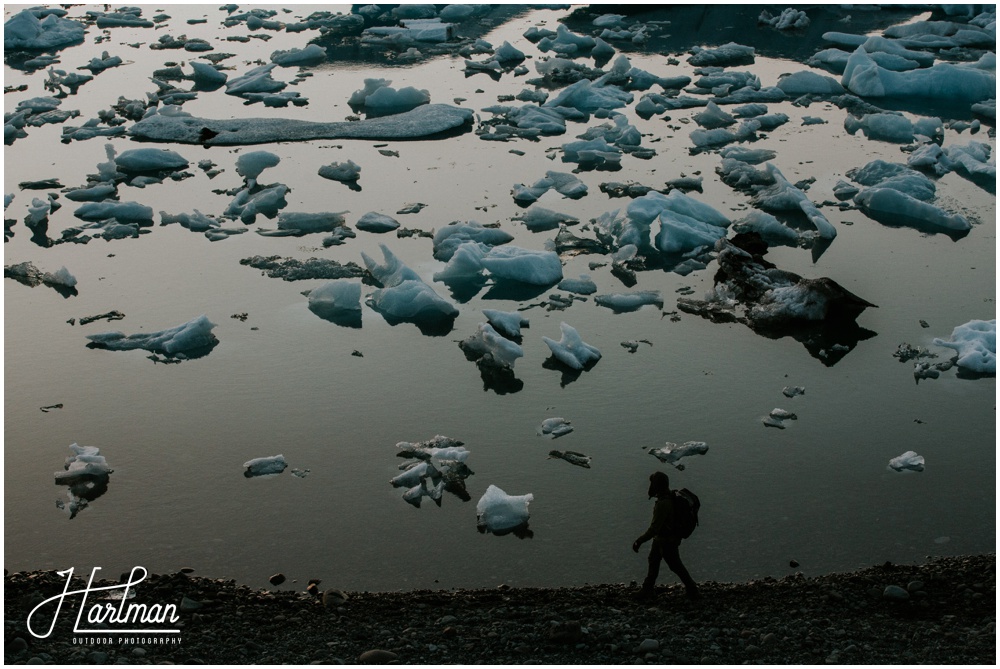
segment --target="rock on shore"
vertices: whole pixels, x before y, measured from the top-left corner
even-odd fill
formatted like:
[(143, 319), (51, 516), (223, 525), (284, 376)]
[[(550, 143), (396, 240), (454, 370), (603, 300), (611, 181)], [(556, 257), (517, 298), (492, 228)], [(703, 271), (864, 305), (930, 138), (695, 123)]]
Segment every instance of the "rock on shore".
[(178, 645), (74, 645), (72, 631), (75, 615), (62, 614), (52, 635), (42, 641), (31, 636), (24, 625), (29, 610), (46, 598), (62, 592), (65, 582), (53, 572), (21, 572), (4, 575), (5, 663), (132, 663), (231, 663), (586, 664), (644, 663), (663, 664), (920, 664), (993, 664), (996, 659), (995, 554), (934, 559), (923, 565), (882, 565), (850, 573), (807, 578), (800, 574), (745, 583), (701, 582), (702, 600), (689, 604), (680, 585), (661, 585), (653, 603), (633, 601), (634, 585), (613, 584), (554, 589), (508, 588), (349, 594), (335, 606), (323, 606), (322, 597), (305, 592), (256, 590), (231, 580), (198, 578), (182, 572), (151, 576), (137, 587), (136, 602), (197, 602), (199, 606), (179, 607), (182, 642)]

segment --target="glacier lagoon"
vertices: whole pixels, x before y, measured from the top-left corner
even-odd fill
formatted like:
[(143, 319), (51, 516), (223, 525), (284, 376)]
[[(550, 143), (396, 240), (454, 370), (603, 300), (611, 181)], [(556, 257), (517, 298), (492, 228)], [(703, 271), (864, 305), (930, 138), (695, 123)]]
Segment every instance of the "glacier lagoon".
[[(528, 84), (554, 55), (609, 73), (622, 53), (631, 61), (633, 82), (714, 76), (719, 90), (671, 90), (735, 114), (724, 93), (755, 76), (763, 90), (804, 69), (841, 81), (837, 72), (803, 64), (825, 48), (851, 53), (862, 41), (846, 35), (894, 35), (923, 58), (947, 49), (960, 67), (996, 50), (976, 40), (984, 25), (967, 28), (964, 48), (938, 35), (919, 44), (913, 26), (926, 19), (968, 20), (916, 11), (810, 9), (810, 25), (785, 31), (757, 21), (762, 7), (692, 6), (600, 20), (604, 11), (502, 7), (457, 22), (460, 42), (379, 44), (286, 29), (328, 6), (297, 6), (222, 24), (248, 10), (186, 5), (165, 7), (155, 27), (130, 27), (107, 17), (57, 54), (58, 62), (32, 70), (20, 46), (5, 51), (5, 112), (55, 91), (44, 89), (48, 66), (71, 73), (95, 60), (110, 64), (56, 105), (81, 115), (16, 131), (5, 148), (6, 266), (32, 261), (42, 276), (71, 276), (76, 285), (5, 281), (5, 567), (12, 570), (100, 566), (115, 574), (139, 564), (157, 573), (187, 568), (260, 586), (277, 570), (302, 584), (313, 577), (340, 588), (369, 590), (626, 582), (644, 572), (645, 560), (627, 549), (650, 520), (645, 479), (658, 468), (702, 498), (701, 525), (682, 551), (695, 579), (723, 581), (786, 575), (793, 558), (807, 574), (995, 549), (995, 377), (951, 367), (917, 381), (914, 364), (947, 362), (956, 351), (936, 344), (966, 322), (995, 319), (995, 184), (978, 164), (934, 171), (944, 160), (930, 148), (984, 143), (995, 166), (994, 110), (932, 97), (862, 99), (922, 130), (942, 121), (936, 143), (882, 141), (848, 129), (875, 109), (842, 109), (828, 99), (752, 102), (789, 119), (767, 131), (733, 123), (726, 132), (750, 141), (696, 147), (702, 106), (636, 113), (647, 91), (609, 88), (600, 95), (566, 94), (569, 82)], [(780, 231), (765, 260), (804, 279), (828, 278), (867, 303), (845, 335), (713, 321), (678, 306), (716, 293), (717, 253), (710, 241), (687, 259), (629, 252), (628, 237), (599, 245), (595, 220), (639, 200), (637, 186), (685, 185), (686, 196), (735, 223), (762, 208), (765, 199), (722, 178), (768, 173), (768, 161), (798, 213), (776, 212)], [(173, 79), (184, 112), (198, 119), (265, 118), (329, 124), (390, 121), (347, 104), (370, 78), (429, 92), (430, 103), (468, 110), (472, 125), (426, 139), (318, 139), (240, 144), (137, 143), (125, 135), (63, 141), (63, 127), (78, 127), (124, 98), (146, 102), (154, 72), (216, 55), (230, 81), (313, 41), (327, 49), (326, 59), (269, 70), (308, 103), (271, 107), (202, 83)], [(454, 307), (445, 324), (391, 323), (367, 301), (382, 286), (361, 282), (360, 316), (321, 318), (307, 295), (330, 279), (282, 280), (242, 261), (256, 256), (355, 263), (384, 258), (380, 243), (406, 268), (401, 285)], [(446, 284), (432, 235), (454, 221), (482, 223), (497, 245), (542, 253), (566, 231), (590, 242), (561, 251), (562, 278), (590, 277), (598, 290), (590, 294), (495, 279), (471, 253), (473, 278)], [(104, 240), (51, 243), (98, 232), (73, 215), (80, 205), (63, 192), (102, 172), (108, 142), (119, 156), (135, 148), (169, 148), (188, 162), (186, 178), (117, 183), (119, 200), (131, 204)], [(969, 221), (965, 231), (837, 205), (854, 172), (876, 160), (903, 164), (920, 150), (941, 216), (923, 220)], [(401, 474), (397, 443), (430, 441), (437, 434), (461, 441), (468, 452), (467, 501), (447, 493), (414, 507), (390, 481)], [(279, 158), (255, 175), (284, 215), (302, 213), (334, 230), (290, 234), (267, 215), (222, 217), (246, 184), (236, 161), (254, 150)], [(468, 359), (458, 343), (478, 333), (484, 310), (521, 313), (520, 355), (505, 375)], [(193, 324), (204, 314), (218, 343), (185, 356), (87, 346), (90, 336), (115, 330), (135, 336)], [(112, 471), (86, 506), (60, 510), (66, 489), (53, 483), (71, 444), (97, 448)], [(544, 120), (566, 132), (485, 142), (504, 125), (488, 108), (542, 105), (540, 91), (589, 109)], [(529, 533), (479, 534), (476, 504), (492, 486), (515, 498), (531, 494)], [(558, 342), (563, 321), (602, 355), (581, 370), (555, 363), (543, 337)], [(558, 448), (591, 458), (587, 469), (548, 456), (553, 445), (537, 426), (555, 415), (572, 424)], [(536, 185), (551, 172), (570, 175), (568, 195), (549, 189), (527, 208), (512, 197), (517, 185)], [(573, 53), (569, 46), (609, 30), (634, 34), (641, 24), (649, 40), (605, 39), (613, 54)], [(562, 147), (619, 114), (640, 136), (600, 130), (566, 163)], [(244, 463), (277, 453), (294, 473), (246, 478)], [(705, 442), (707, 450), (669, 465), (652, 456), (667, 443)], [(321, 177), (320, 167), (351, 161), (361, 168), (354, 187)], [(717, 174), (735, 147), (771, 151), (771, 157)], [(720, 221), (691, 206), (663, 228), (693, 230), (688, 214), (701, 213), (699, 240)], [(394, 218), (401, 227), (381, 234), (354, 224), (370, 211)], [(167, 35), (210, 43), (214, 51), (153, 49)], [(637, 309), (622, 311), (600, 306), (596, 296), (643, 294)], [(697, 46), (700, 59), (735, 57), (722, 72), (695, 73), (690, 51)], [(893, 471), (886, 464), (911, 450), (924, 459), (922, 471)], [(538, 206), (555, 223), (530, 228), (524, 218)], [(161, 225), (161, 213), (189, 216), (187, 225)], [(552, 30), (548, 52), (526, 32)], [(475, 39), (484, 39), (505, 58), (475, 52)], [(504, 41), (527, 56), (519, 74), (511, 54)], [(104, 8), (75, 6), (68, 21)], [(792, 413), (779, 430), (763, 422)], [(204, 235), (215, 225), (241, 234)], [(119, 314), (83, 325), (85, 316)], [(341, 212), (353, 237), (334, 222)]]

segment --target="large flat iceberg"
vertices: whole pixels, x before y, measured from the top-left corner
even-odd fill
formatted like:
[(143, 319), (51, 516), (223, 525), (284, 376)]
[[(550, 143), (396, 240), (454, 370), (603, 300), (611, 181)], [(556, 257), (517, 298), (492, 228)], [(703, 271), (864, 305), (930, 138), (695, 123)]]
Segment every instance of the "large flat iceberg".
[(472, 122), (473, 110), (442, 104), (428, 104), (404, 113), (352, 122), (316, 122), (293, 119), (264, 118), (209, 119), (190, 116), (155, 114), (146, 117), (129, 128), (129, 135), (135, 139), (187, 144), (220, 145), (226, 146), (323, 139), (347, 139), (392, 140), (426, 138), (460, 128)]

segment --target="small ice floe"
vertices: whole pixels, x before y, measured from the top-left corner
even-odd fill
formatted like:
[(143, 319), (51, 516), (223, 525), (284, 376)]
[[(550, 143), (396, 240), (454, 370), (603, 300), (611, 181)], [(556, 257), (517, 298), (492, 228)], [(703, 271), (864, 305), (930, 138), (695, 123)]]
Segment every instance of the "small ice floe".
[(268, 151), (249, 151), (251, 152), (241, 153), (236, 162), (236, 170), (238, 174), (244, 177), (248, 188), (254, 188), (257, 184), (257, 179), (264, 170), (279, 165), (281, 158), (277, 155)]
[(888, 468), (898, 472), (920, 472), (924, 470), (925, 458), (912, 451), (908, 451), (903, 454), (894, 458), (889, 461)]
[(121, 332), (109, 332), (86, 336), (91, 342), (88, 347), (119, 351), (139, 349), (143, 349), (156, 353), (163, 353), (171, 357), (184, 358), (201, 357), (219, 343), (212, 330), (216, 326), (203, 315), (184, 324), (157, 332), (126, 335)]
[(531, 187), (523, 184), (515, 184), (512, 191), (513, 199), (520, 204), (528, 204), (534, 202), (551, 189), (568, 198), (577, 199), (581, 198), (587, 194), (587, 186), (575, 176), (571, 174), (553, 171), (547, 171), (545, 177), (535, 182)]
[(327, 49), (316, 44), (309, 44), (304, 49), (294, 48), (287, 50), (279, 50), (272, 52), (270, 58), (271, 62), (283, 67), (299, 67), (317, 65), (326, 61), (327, 57)]
[(785, 421), (792, 420), (797, 420), (797, 415), (784, 409), (775, 408), (767, 416), (762, 419), (762, 423), (766, 426), (781, 429), (785, 429)]
[(561, 262), (558, 255), (551, 251), (537, 251), (506, 245), (490, 249), (482, 259), (482, 265), (495, 280), (516, 282), (538, 286), (551, 286), (563, 279)]
[(34, 287), (43, 284), (52, 287), (65, 297), (69, 297), (77, 294), (77, 280), (64, 266), (54, 272), (42, 272), (29, 261), (4, 266), (4, 277), (12, 279), (30, 287)]
[(188, 167), (189, 163), (184, 157), (172, 150), (151, 148), (133, 149), (123, 152), (114, 158), (118, 170), (124, 172), (154, 172), (167, 171), (171, 172)]
[(322, 318), (346, 327), (361, 327), (361, 307), (360, 303), (361, 289), (361, 284), (344, 280), (337, 280), (328, 282), (308, 292), (308, 306), (311, 311)]
[(310, 469), (304, 469), (294, 468), (290, 471), (292, 475), (298, 478), (304, 478), (308, 476), (311, 471)]
[(359, 180), (362, 168), (351, 160), (344, 162), (336, 162), (326, 165), (320, 167), (318, 173), (321, 177), (350, 185), (355, 184)]
[(782, 394), (789, 398), (793, 398), (797, 396), (803, 395), (805, 392), (805, 388), (800, 386), (785, 386), (782, 390)]
[(643, 306), (652, 305), (661, 309), (663, 305), (663, 301), (659, 291), (639, 291), (628, 293), (619, 293), (599, 295), (595, 297), (595, 304), (609, 308), (616, 313), (621, 313), (637, 311)]
[(577, 466), (589, 469), (592, 458), (583, 454), (572, 451), (567, 451), (551, 450), (549, 453), (549, 459), (561, 459)]
[(488, 532), (498, 536), (513, 533), (517, 536), (530, 536), (527, 526), (530, 515), (528, 509), (528, 504), (533, 501), (533, 495), (529, 494), (513, 496), (508, 494), (496, 486), (491, 484), (477, 503), (477, 528), (481, 534)]
[(501, 335), (489, 323), (480, 323), (475, 333), (458, 343), (460, 347), (469, 359), (477, 361), (489, 355), (488, 364), (512, 369), (517, 358), (523, 357), (523, 351), (519, 345)]
[(83, 446), (73, 443), (69, 447), (73, 454), (65, 460), (64, 471), (54, 472), (55, 484), (67, 486), (68, 503), (61, 500), (56, 500), (56, 507), (66, 510), (72, 520), (88, 504), (107, 492), (110, 474), (114, 472), (109, 466), (97, 447)]
[(758, 23), (767, 25), (778, 30), (802, 30), (806, 28), (810, 25), (810, 20), (805, 12), (791, 7), (782, 10), (780, 14), (776, 16), (772, 16), (767, 10), (762, 11), (758, 18)]
[(242, 76), (229, 79), (226, 84), (226, 93), (235, 96), (244, 96), (251, 93), (274, 93), (283, 89), (287, 86), (286, 82), (274, 80), (271, 75), (272, 71), (279, 65), (272, 63), (254, 68)]
[(243, 466), (245, 468), (244, 475), (247, 478), (276, 475), (282, 473), (287, 467), (287, 463), (283, 455), (279, 455), (256, 458), (245, 462)]
[(189, 62), (193, 70), (191, 78), (196, 85), (207, 88), (215, 88), (224, 85), (228, 79), (228, 75), (209, 63), (194, 60)]
[(941, 373), (949, 370), (954, 366), (954, 362), (950, 360), (938, 363), (922, 362), (918, 361), (914, 362), (913, 375), (918, 384), (920, 380), (935, 379), (939, 378)]
[(619, 148), (609, 144), (602, 138), (589, 140), (570, 142), (562, 146), (563, 156), (561, 161), (581, 164), (581, 169), (591, 169), (616, 170), (620, 169), (622, 153)]
[(550, 349), (554, 358), (559, 362), (574, 370), (584, 370), (596, 364), (601, 358), (601, 352), (595, 347), (584, 342), (575, 328), (561, 321), (560, 326), (562, 336), (558, 342), (543, 336), (543, 340)]
[(579, 219), (575, 217), (560, 213), (535, 205), (526, 210), (522, 215), (513, 217), (513, 220), (521, 221), (531, 232), (540, 232), (555, 229), (562, 225), (571, 225), (579, 223)]
[(924, 348), (919, 346), (914, 346), (905, 342), (898, 345), (897, 350), (893, 353), (893, 357), (897, 358), (901, 362), (907, 362), (911, 360), (929, 357), (932, 358), (938, 357), (931, 353)]
[(411, 269), (405, 265), (384, 245), (380, 244), (385, 264), (379, 264), (365, 253), (361, 253), (364, 262), (369, 271), (384, 287), (374, 291), (366, 303), (384, 316), (389, 323), (412, 322), (426, 334), (445, 334), (450, 331), (459, 310), (455, 306), (440, 296)]
[(565, 25), (560, 23), (554, 35), (546, 35), (539, 39), (537, 44), (538, 49), (543, 52), (553, 51), (561, 55), (573, 56), (586, 54), (597, 45), (594, 38), (584, 35), (579, 35), (570, 31)]
[(402, 499), (419, 508), (423, 497), (429, 497), (440, 507), (443, 492), (450, 492), (463, 501), (470, 501), (471, 497), (467, 491), (465, 480), (475, 473), (465, 464), (470, 454), (461, 442), (438, 434), (430, 440), (416, 443), (400, 442), (395, 446), (399, 451), (398, 456), (412, 461), (400, 465), (402, 472), (390, 481), (393, 487), (406, 488)]
[(621, 342), (620, 345), (624, 348), (630, 353), (635, 353), (638, 349), (640, 343), (644, 343), (652, 347), (652, 342), (643, 338), (642, 340), (630, 340)]
[(225, 211), (224, 216), (240, 220), (247, 225), (254, 223), (258, 215), (262, 215), (271, 220), (278, 215), (279, 210), (287, 206), (287, 201), (285, 197), (289, 190), (287, 186), (281, 183), (261, 189), (257, 189), (249, 187), (238, 192)]
[(419, 90), (411, 86), (396, 90), (390, 86), (391, 81), (384, 79), (365, 79), (363, 88), (354, 92), (349, 100), (349, 104), (352, 108), (366, 111), (370, 115), (386, 115), (408, 111), (430, 103), (430, 93), (426, 90)]
[(383, 233), (390, 232), (399, 228), (401, 224), (390, 216), (374, 212), (368, 212), (359, 218), (355, 226), (359, 230), (375, 233)]
[(572, 432), (574, 428), (571, 426), (570, 422), (561, 417), (552, 417), (544, 420), (538, 430), (538, 435), (547, 435), (556, 438), (563, 436)]
[(708, 130), (730, 126), (736, 123), (736, 119), (722, 109), (716, 103), (709, 101), (704, 111), (694, 114), (691, 118), (700, 126)]
[(398, 48), (411, 46), (417, 43), (425, 43), (430, 44), (446, 42), (454, 38), (455, 32), (454, 24), (443, 22), (438, 18), (428, 18), (424, 19), (401, 19), (398, 26), (375, 26), (365, 29), (361, 35), (361, 45), (368, 45), (392, 46)]
[(776, 86), (788, 95), (795, 97), (806, 95), (813, 95), (826, 96), (841, 95), (846, 92), (842, 85), (833, 78), (808, 70), (804, 70), (796, 72), (784, 74), (779, 77)]
[(704, 454), (708, 452), (708, 447), (705, 442), (697, 441), (689, 441), (679, 445), (672, 442), (665, 442), (664, 447), (651, 448), (648, 452), (664, 463), (673, 465), (679, 469), (684, 469), (684, 465), (675, 464), (682, 458), (694, 455)]
[(596, 283), (587, 275), (581, 275), (577, 278), (566, 278), (559, 282), (557, 286), (558, 290), (563, 290), (567, 292), (583, 295), (589, 295), (595, 293), (597, 289)]
[(996, 319), (987, 321), (981, 320), (973, 320), (954, 328), (949, 342), (938, 337), (932, 341), (935, 345), (953, 349), (957, 353), (955, 363), (964, 370), (977, 374), (996, 375)]
[(707, 66), (718, 66), (723, 67), (752, 64), (755, 62), (755, 48), (731, 42), (715, 48), (697, 47), (691, 49), (692, 55), (688, 59), (689, 64), (696, 67)]
[(755, 204), (766, 211), (795, 211), (803, 213), (814, 226), (820, 238), (826, 240), (833, 240), (838, 233), (834, 227), (802, 190), (790, 183), (772, 163), (766, 163), (765, 170), (772, 181), (771, 185), (757, 192), (754, 197)]
[(758, 210), (753, 210), (741, 219), (733, 224), (733, 229), (739, 233), (755, 232), (770, 246), (786, 246), (795, 247), (811, 238), (815, 234), (810, 231), (802, 233), (782, 223), (776, 217)]
[(529, 327), (529, 320), (525, 318), (518, 312), (506, 312), (493, 309), (483, 309), (482, 312), (487, 319), (489, 323), (496, 331), (509, 339), (519, 341), (521, 336), (521, 329)]
[(756, 119), (744, 119), (734, 131), (723, 128), (718, 128), (710, 130), (696, 130), (690, 133), (689, 137), (696, 148), (703, 149), (722, 146), (734, 142), (743, 142), (756, 139), (756, 132), (761, 129), (760, 121)]
[(77, 208), (74, 212), (74, 216), (85, 221), (101, 222), (110, 219), (122, 224), (135, 223), (142, 225), (151, 225), (153, 220), (153, 209), (146, 205), (136, 202), (101, 201), (103, 202), (88, 202)]

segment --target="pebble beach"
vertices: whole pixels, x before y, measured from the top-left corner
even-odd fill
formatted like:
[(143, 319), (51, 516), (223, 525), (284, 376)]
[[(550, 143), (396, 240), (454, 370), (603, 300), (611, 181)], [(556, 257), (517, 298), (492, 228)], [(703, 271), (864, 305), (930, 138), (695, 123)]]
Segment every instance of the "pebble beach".
[[(74, 615), (62, 612), (48, 638), (38, 639), (28, 632), (25, 621), (33, 607), (64, 590), (67, 581), (52, 570), (4, 574), (4, 664), (509, 664), (996, 664), (995, 554), (933, 558), (924, 564), (904, 565), (886, 563), (852, 572), (809, 577), (799, 573), (741, 583), (701, 582), (702, 599), (689, 603), (681, 586), (665, 575), (652, 602), (634, 601), (635, 584), (606, 584), (554, 589), (495, 587), (487, 589), (396, 592), (343, 592), (333, 583), (286, 582), (272, 590), (255, 589), (232, 580), (204, 578), (185, 571), (150, 575), (136, 590), (135, 601), (176, 603), (180, 633), (172, 636), (73, 635)], [(50, 607), (43, 626), (53, 619)], [(115, 584), (95, 581), (94, 587)]]

